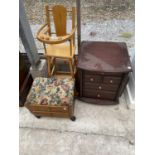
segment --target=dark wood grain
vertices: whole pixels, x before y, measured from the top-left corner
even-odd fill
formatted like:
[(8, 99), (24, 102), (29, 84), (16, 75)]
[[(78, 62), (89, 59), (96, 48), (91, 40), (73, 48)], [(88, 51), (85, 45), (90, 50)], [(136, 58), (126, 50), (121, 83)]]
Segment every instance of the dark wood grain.
[(113, 105), (118, 104), (118, 103), (117, 99), (116, 101), (108, 100), (98, 99), (83, 97), (79, 97), (81, 98), (77, 98), (80, 100), (87, 103), (99, 105)]
[(25, 103), (26, 98), (31, 87), (33, 81), (32, 77), (29, 72), (30, 64), (30, 62), (29, 61), (26, 53), (20, 53), (19, 51), (19, 106), (24, 106), (24, 101)]
[(126, 86), (128, 77), (128, 73), (132, 71), (132, 70), (128, 53), (126, 44), (124, 43), (110, 42), (92, 42), (88, 41), (87, 43), (86, 41), (81, 43), (81, 52), (78, 57), (77, 73), (78, 75), (76, 81), (79, 81), (76, 83), (76, 87), (78, 87), (79, 95), (79, 99), (86, 102), (90, 103), (99, 104), (107, 104), (105, 105), (117, 104), (118, 100)]
[(127, 48), (126, 44), (125, 43), (117, 42), (101, 42), (87, 41), (83, 41), (81, 44), (81, 52), (79, 56), (78, 67), (78, 68), (90, 71), (108, 72), (112, 72), (112, 73), (116, 72), (120, 72), (120, 73), (124, 72), (128, 72), (132, 70)]
[(85, 90), (86, 89), (93, 89), (94, 91), (99, 90), (115, 91), (117, 91), (119, 85), (117, 84), (111, 84), (113, 85), (108, 84), (96, 83), (98, 84), (94, 83), (96, 84), (92, 83), (84, 82), (83, 86)]
[(98, 90), (88, 89), (84, 89), (83, 92), (83, 96), (92, 98), (101, 99), (107, 99), (114, 100), (116, 96), (116, 92), (110, 91)]

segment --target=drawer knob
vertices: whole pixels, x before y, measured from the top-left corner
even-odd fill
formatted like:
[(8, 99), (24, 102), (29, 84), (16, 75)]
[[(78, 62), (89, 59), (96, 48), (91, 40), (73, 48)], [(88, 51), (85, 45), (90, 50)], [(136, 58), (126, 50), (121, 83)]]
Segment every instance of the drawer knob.
[(101, 86), (98, 87), (100, 91), (102, 88)]
[(66, 106), (65, 108), (64, 106), (63, 110), (67, 110)]
[(102, 96), (99, 94), (97, 94), (97, 97), (100, 98)]
[(113, 80), (110, 80), (110, 83), (113, 83)]
[(93, 82), (95, 80), (92, 78), (90, 78), (90, 81)]

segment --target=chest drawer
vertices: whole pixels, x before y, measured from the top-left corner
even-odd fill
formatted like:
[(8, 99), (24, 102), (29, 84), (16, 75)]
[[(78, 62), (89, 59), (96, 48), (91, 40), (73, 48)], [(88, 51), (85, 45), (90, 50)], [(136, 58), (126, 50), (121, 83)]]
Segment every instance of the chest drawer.
[(99, 73), (101, 74), (98, 73), (84, 72), (83, 76), (84, 82), (85, 84), (85, 82), (88, 83), (96, 83), (111, 84), (109, 85), (114, 84), (119, 85), (121, 81), (122, 77), (120, 73), (120, 76), (119, 74), (115, 74), (117, 75), (111, 73), (110, 75), (110, 72), (108, 76), (108, 73), (101, 73), (103, 74)]
[(103, 81), (104, 84), (112, 84), (119, 85), (121, 81), (121, 77), (111, 76), (104, 76)]
[(100, 99), (106, 99), (109, 100), (107, 99), (114, 100), (116, 96), (116, 92), (106, 91), (97, 91), (88, 89), (84, 89), (83, 92), (83, 96), (86, 97)]
[(106, 84), (100, 83), (91, 83), (85, 82), (83, 85), (84, 89), (88, 89), (93, 90), (93, 89), (98, 90), (102, 90), (113, 91), (117, 91), (117, 90), (119, 86), (120, 85), (114, 84), (108, 84), (104, 83)]
[(85, 82), (94, 83), (101, 83), (102, 81), (102, 76), (101, 75), (89, 74), (84, 74), (84, 80)]

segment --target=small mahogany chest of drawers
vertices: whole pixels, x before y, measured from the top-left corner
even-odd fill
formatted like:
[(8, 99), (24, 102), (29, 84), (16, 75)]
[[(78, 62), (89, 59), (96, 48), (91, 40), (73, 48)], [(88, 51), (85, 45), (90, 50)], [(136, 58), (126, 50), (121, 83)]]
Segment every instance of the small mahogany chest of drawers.
[(116, 104), (118, 103), (118, 99), (121, 95), (128, 81), (128, 75), (132, 70), (130, 60), (128, 53), (127, 47), (125, 43), (115, 42), (99, 42), (89, 41), (85, 41), (81, 43), (81, 51), (78, 57), (78, 59), (76, 85), (80, 100), (90, 103), (99, 104)]

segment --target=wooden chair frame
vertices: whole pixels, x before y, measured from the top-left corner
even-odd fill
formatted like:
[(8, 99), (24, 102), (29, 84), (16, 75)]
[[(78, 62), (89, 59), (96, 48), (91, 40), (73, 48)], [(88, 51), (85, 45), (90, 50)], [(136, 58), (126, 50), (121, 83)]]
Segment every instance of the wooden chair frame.
[[(46, 19), (46, 23), (38, 30), (37, 35), (37, 39), (42, 42), (44, 47), (45, 53), (44, 53), (47, 60), (48, 68), (48, 75), (49, 77), (54, 74), (55, 66), (56, 59), (63, 59), (68, 61), (71, 75), (72, 75), (73, 78), (76, 71), (75, 56), (75, 34), (77, 26), (75, 25), (76, 9), (77, 8), (73, 7), (72, 10), (68, 10), (64, 7), (61, 5), (57, 5), (53, 7), (53, 9), (48, 5), (45, 6)], [(48, 54), (46, 45), (49, 44), (51, 45), (64, 43), (68, 41), (70, 45), (69, 47), (70, 49), (70, 56), (66, 57), (60, 55), (54, 56)], [(57, 13), (58, 14), (56, 11), (57, 11), (61, 10), (64, 15), (66, 10), (66, 15), (68, 12), (72, 13), (72, 29), (70, 33), (68, 35), (65, 30), (66, 26), (65, 24), (61, 30), (60, 25), (58, 25)], [(55, 15), (54, 22), (54, 24), (56, 23), (58, 26), (57, 27), (55, 26), (56, 32), (52, 32), (51, 30), (50, 15), (53, 11), (55, 11), (55, 14), (54, 13), (53, 16)], [(57, 35), (57, 39), (55, 39), (51, 38), (52, 34), (56, 34)], [(56, 72), (59, 74), (63, 73), (65, 72)], [(67, 22), (67, 19), (66, 20), (65, 22)], [(63, 18), (62, 20), (64, 20)], [(67, 17), (67, 14), (66, 16)]]

